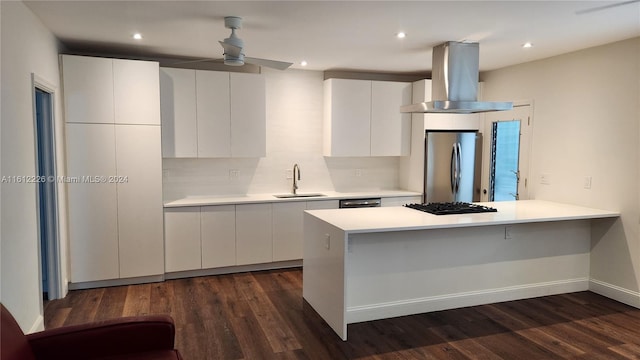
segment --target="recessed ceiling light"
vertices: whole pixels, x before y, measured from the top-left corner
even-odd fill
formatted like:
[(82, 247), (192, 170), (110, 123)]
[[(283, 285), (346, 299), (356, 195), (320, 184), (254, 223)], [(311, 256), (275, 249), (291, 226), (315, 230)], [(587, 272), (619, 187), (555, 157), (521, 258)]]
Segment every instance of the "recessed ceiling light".
[(304, 67), (305, 65), (306, 67), (308, 63), (307, 62), (307, 61), (304, 60), (300, 62), (300, 65)]
[(524, 48), (529, 48), (533, 47), (533, 44), (529, 42), (525, 43), (521, 46)]
[(141, 40), (142, 39), (142, 35), (140, 33), (136, 33), (132, 35), (133, 39), (137, 40)]
[(404, 38), (406, 37), (406, 33), (402, 32), (400, 32), (396, 34), (396, 37), (400, 39)]

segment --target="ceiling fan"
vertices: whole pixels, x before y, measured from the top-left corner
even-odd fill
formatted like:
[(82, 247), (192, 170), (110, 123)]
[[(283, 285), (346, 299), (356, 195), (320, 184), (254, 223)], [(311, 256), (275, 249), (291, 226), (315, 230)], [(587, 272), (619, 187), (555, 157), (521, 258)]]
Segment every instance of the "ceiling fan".
[(203, 59), (192, 61), (179, 62), (181, 64), (188, 63), (223, 60), (225, 65), (236, 66), (241, 66), (246, 63), (261, 66), (268, 67), (280, 70), (284, 70), (293, 64), (292, 63), (273, 60), (249, 57), (245, 56), (244, 51), (244, 41), (237, 36), (236, 31), (242, 27), (242, 18), (235, 16), (228, 16), (224, 18), (225, 27), (231, 29), (231, 35), (218, 43), (224, 48), (223, 59)]

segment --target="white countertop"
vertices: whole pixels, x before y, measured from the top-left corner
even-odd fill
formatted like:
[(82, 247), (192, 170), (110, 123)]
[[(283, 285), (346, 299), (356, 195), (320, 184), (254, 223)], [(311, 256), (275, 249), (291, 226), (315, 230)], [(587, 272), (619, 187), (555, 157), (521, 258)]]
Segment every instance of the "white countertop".
[[(290, 198), (277, 198), (273, 195), (285, 194), (284, 193), (262, 194), (232, 195), (212, 196), (208, 195), (204, 196), (190, 196), (175, 200), (164, 202), (164, 208), (195, 206), (220, 205), (234, 204), (253, 203), (287, 202), (300, 201), (330, 200), (343, 199), (358, 199), (374, 197), (379, 197), (383, 198), (390, 197), (398, 197), (421, 196), (421, 193), (401, 190), (381, 190), (377, 191), (353, 192), (318, 191), (318, 192), (327, 196), (302, 197)], [(299, 194), (312, 193), (312, 192), (301, 191)]]
[(360, 233), (431, 229), (482, 226), (525, 223), (604, 218), (611, 218), (620, 216), (619, 212), (595, 209), (539, 200), (519, 200), (521, 201), (497, 202), (488, 202), (480, 204), (496, 208), (498, 212), (452, 215), (435, 215), (404, 207), (358, 208), (354, 209), (322, 210), (306, 210), (307, 213), (350, 233)]

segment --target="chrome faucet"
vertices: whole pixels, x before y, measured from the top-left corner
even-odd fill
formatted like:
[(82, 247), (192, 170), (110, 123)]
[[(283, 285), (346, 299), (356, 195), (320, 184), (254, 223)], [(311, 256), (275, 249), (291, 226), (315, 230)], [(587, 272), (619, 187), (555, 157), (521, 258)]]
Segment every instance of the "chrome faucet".
[[(294, 195), (298, 193), (297, 192), (298, 186), (297, 181), (301, 180), (300, 169), (297, 163), (295, 163), (293, 169), (293, 181), (292, 192)], [(296, 169), (297, 171), (297, 180), (296, 177)]]

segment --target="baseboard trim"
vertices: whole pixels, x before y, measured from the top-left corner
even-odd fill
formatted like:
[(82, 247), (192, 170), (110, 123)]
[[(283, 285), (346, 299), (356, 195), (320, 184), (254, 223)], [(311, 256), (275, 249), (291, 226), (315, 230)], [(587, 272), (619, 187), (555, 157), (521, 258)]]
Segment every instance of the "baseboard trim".
[(217, 275), (255, 271), (271, 270), (298, 267), (302, 267), (302, 260), (292, 260), (288, 261), (283, 261), (257, 264), (233, 266), (217, 268), (203, 269), (185, 271), (166, 273), (165, 275), (165, 279), (176, 279), (193, 277)]
[(589, 290), (593, 292), (617, 301), (640, 309), (640, 292), (636, 292), (602, 281), (594, 279), (590, 279), (589, 284)]
[(137, 277), (127, 278), (106, 280), (85, 282), (73, 283), (68, 283), (68, 290), (80, 290), (85, 289), (107, 287), (128, 285), (150, 283), (157, 282), (161, 282), (165, 279), (164, 275), (151, 275), (153, 276)]
[(477, 291), (466, 292), (391, 302), (349, 307), (347, 309), (347, 323), (354, 323), (381, 319), (429, 312), (508, 301), (589, 290), (589, 278), (584, 278), (564, 280), (532, 284)]

